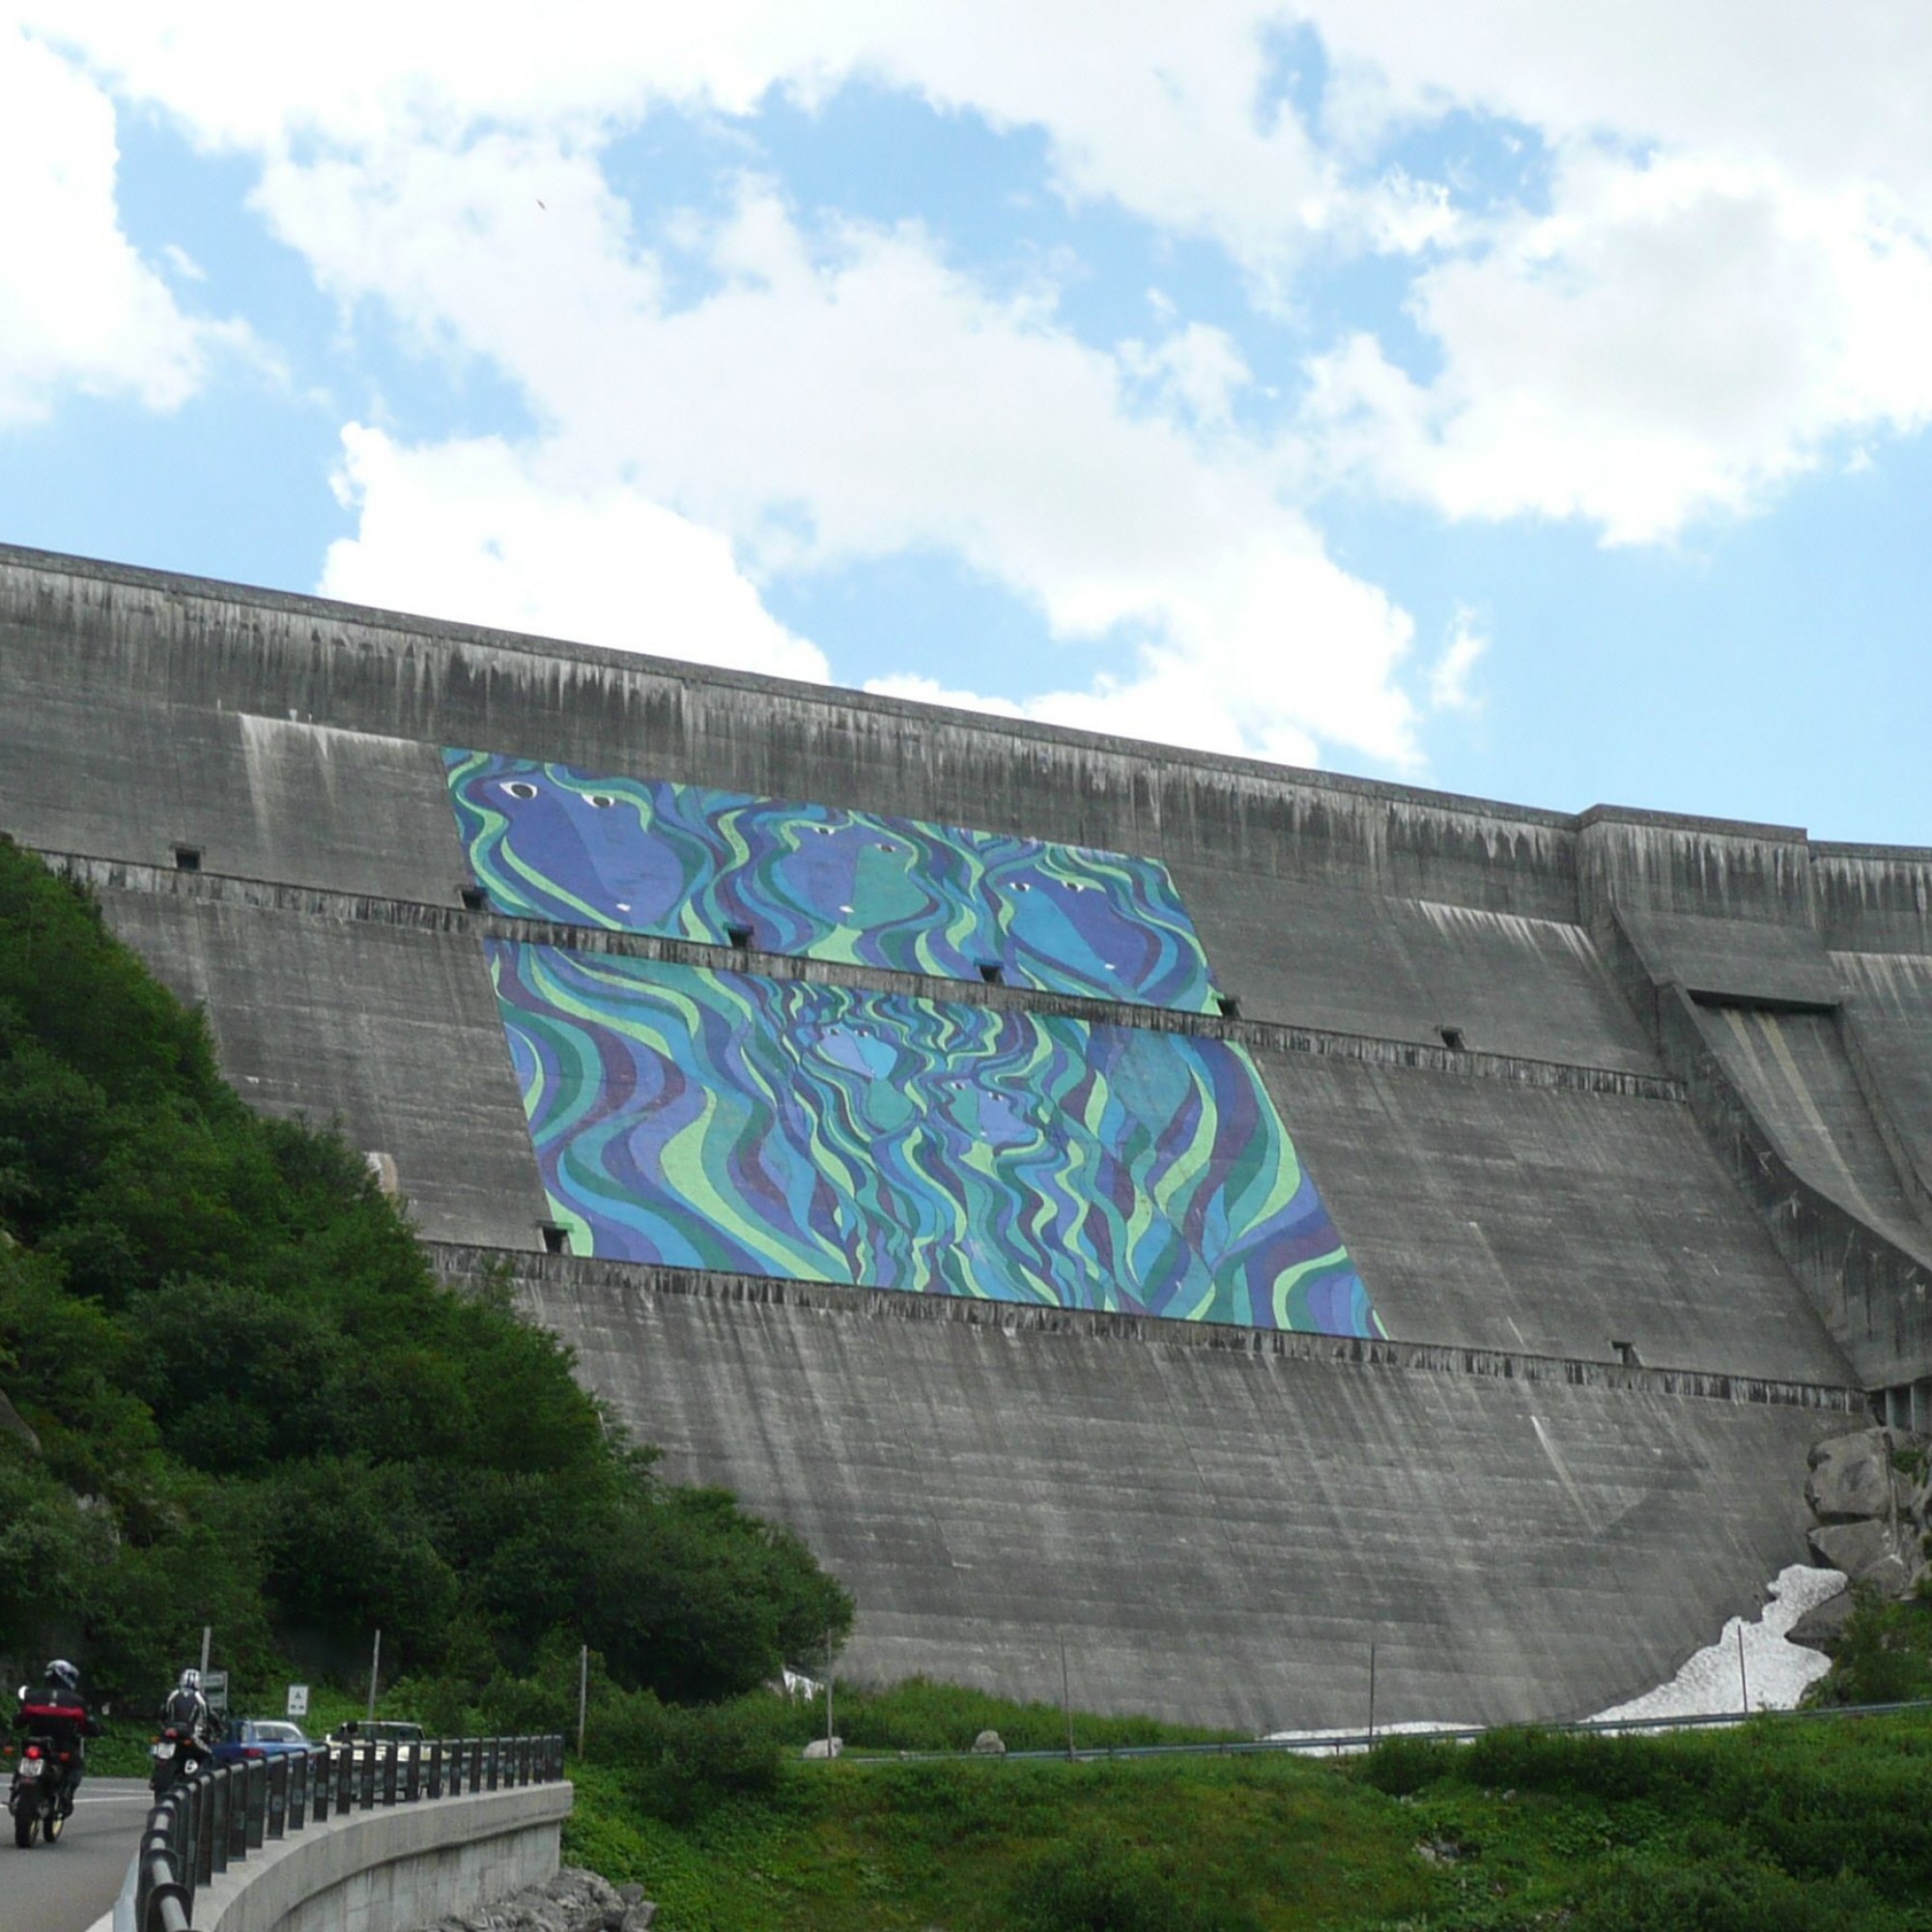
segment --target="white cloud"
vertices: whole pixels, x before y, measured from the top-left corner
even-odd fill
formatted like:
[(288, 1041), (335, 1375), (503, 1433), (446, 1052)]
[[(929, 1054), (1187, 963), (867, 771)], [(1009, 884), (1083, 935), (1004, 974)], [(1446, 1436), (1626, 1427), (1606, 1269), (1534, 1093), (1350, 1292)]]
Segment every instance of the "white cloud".
[(1204, 429), (1218, 430), (1231, 426), (1235, 397), (1252, 382), (1252, 374), (1235, 340), (1224, 330), (1196, 321), (1180, 327), (1153, 345), (1128, 342), (1119, 350), (1123, 368), (1151, 385), (1172, 408), (1177, 406)]
[(337, 496), (358, 514), (357, 533), (330, 545), (320, 589), (350, 601), (792, 678), (824, 681), (830, 673), (821, 651), (772, 618), (721, 538), (620, 485), (585, 490), (545, 459), (487, 439), (407, 449), (378, 430), (352, 424), (345, 429)]
[(1428, 694), (1432, 710), (1465, 713), (1479, 709), (1481, 700), (1472, 688), (1473, 672), (1489, 647), (1489, 638), (1476, 628), (1474, 613), (1460, 608), (1456, 612), (1442, 652), (1429, 671)]
[[(1137, 674), (1088, 698), (1122, 718), (1154, 675), (1161, 700), (1133, 712), (1158, 736), (1307, 759), (1317, 739), (1403, 765), (1417, 758), (1413, 706), (1398, 683), (1410, 625), (1379, 593), (1338, 571), (1282, 492), (1273, 455), (1230, 434), (1203, 439), (1173, 415), (1145, 412), (1120, 361), (1074, 339), (1039, 297), (995, 298), (943, 263), (918, 230), (846, 226), (824, 238), (806, 234), (769, 189), (748, 183), (730, 218), (696, 240), (712, 292), (682, 309), (665, 305), (658, 265), (639, 253), (594, 166), (552, 141), (494, 134), (458, 155), (419, 148), (268, 171), (259, 199), (277, 228), (344, 299), (385, 298), (440, 352), (460, 344), (510, 372), (532, 401), (555, 451), (583, 477), (615, 478), (732, 537), (754, 576), (824, 568), (924, 546), (951, 551), (1037, 606), (1057, 636), (1139, 640)], [(1225, 417), (1228, 392), (1244, 372), (1222, 337), (1181, 331), (1159, 367), (1200, 414)], [(579, 238), (558, 258), (557, 232)]]
[(1296, 0), (1323, 37), (1339, 77), (1331, 113), (1359, 141), (1378, 123), (1432, 119), (1452, 104), (1519, 122), (1557, 147), (1612, 134), (1631, 147), (1779, 171), (1813, 190), (1874, 189), (1921, 207), (1932, 188), (1932, 118), (1925, 110), (1932, 56), (1923, 9), (1912, 0), (1871, 0), (1833, 10), (1803, 0), (1580, 0), (1559, 7), (1492, 0), (1444, 7), (1439, 0)]
[(1182, 11), (1155, 0), (1075, 0), (1044, 9), (1027, 0), (838, 0), (806, 9), (778, 0), (712, 0), (706, 7), (611, 9), (600, 0), (554, 0), (540, 14), (497, 3), (461, 8), (344, 0), (323, 12), (265, 7), (242, 0), (176, 0), (164, 10), (134, 0), (18, 0), (48, 36), (77, 43), (129, 93), (165, 102), (210, 143), (277, 153), (298, 129), (352, 147), (379, 146), (404, 130), (444, 142), (484, 122), (575, 129), (639, 118), (654, 104), (745, 115), (775, 88), (811, 104), (854, 78), (914, 93), (944, 111), (974, 111), (998, 127), (1043, 130), (1056, 185), (1072, 199), (1110, 199), (1169, 230), (1210, 236), (1260, 271), (1276, 270), (1327, 192), (1323, 169), (1294, 115), (1263, 111), (1271, 38), (1288, 16), (1284, 6), (1204, 0)]
[(1376, 341), (1359, 335), (1316, 360), (1309, 414), (1334, 467), (1459, 517), (1576, 516), (1598, 523), (1612, 542), (1656, 542), (1704, 513), (1749, 511), (1770, 487), (1818, 462), (1838, 437), (1874, 429), (1915, 431), (1932, 417), (1932, 254), (1925, 238), (1866, 192), (1806, 192), (1771, 170), (1666, 156), (1637, 161), (1592, 148), (1565, 157), (1548, 213), (1512, 215), (1492, 228), (1486, 247), (1427, 268), (1414, 284), (1412, 311), (1443, 355), (1441, 371), (1421, 384), (1391, 363)]
[(64, 391), (132, 395), (151, 409), (172, 410), (199, 388), (213, 341), (244, 339), (234, 327), (213, 327), (182, 314), (163, 281), (140, 259), (120, 228), (115, 194), (118, 155), (114, 105), (96, 84), (53, 52), (0, 21), (0, 181), (6, 187), (5, 245), (0, 250), (0, 426), (43, 417)]
[[(162, 12), (126, 0), (23, 0), (33, 16), (132, 97), (164, 104), (199, 141), (261, 157), (256, 208), (345, 305), (382, 304), (433, 357), (482, 357), (516, 383), (541, 427), (533, 442), (496, 458), (591, 519), (658, 506), (682, 528), (718, 531), (736, 584), (930, 546), (1037, 605), (1050, 633), (1117, 648), (1115, 672), (1089, 691), (1009, 694), (1030, 713), (1300, 760), (1329, 745), (1400, 765), (1419, 756), (1406, 615), (1327, 558), (1305, 506), (1337, 477), (1463, 517), (1577, 517), (1626, 542), (1665, 540), (1700, 515), (1750, 511), (1785, 477), (1932, 415), (1922, 343), (1932, 317), (1932, 119), (1921, 112), (1931, 60), (1914, 9), (1875, 3), (1830, 21), (1796, 0), (1719, 0), (1690, 12), (1650, 0), (1537, 10), (1507, 0), (1448, 10), (1422, 0), (1204, 0), (1202, 5), (843, 0), (810, 9), (740, 0), (682, 11), (558, 0), (540, 16), (488, 1), (465, 11), (355, 0), (307, 15), (233, 0), (180, 0)], [(1249, 314), (1190, 315), (1186, 273), (1164, 263), (1159, 340), (1111, 345), (1076, 338), (1046, 289), (997, 297), (917, 229), (800, 221), (780, 187), (746, 185), (728, 220), (645, 247), (606, 170), (605, 145), (656, 107), (748, 117), (777, 90), (809, 106), (856, 82), (1039, 136), (1044, 186), (1077, 202), (1112, 201), (1171, 237), (1210, 238), (1246, 272)], [(1239, 426), (1256, 369), (1277, 368), (1298, 272), (1316, 247), (1391, 257), (1436, 362), (1413, 375), (1372, 334), (1327, 339), (1295, 434), (1268, 445)], [(1386, 138), (1462, 107), (1554, 157), (1548, 201), (1483, 205), (1387, 162)], [(1303, 17), (1320, 28), (1332, 78), (1318, 127), (1264, 99), (1280, 37)], [(393, 448), (422, 516), (438, 491), (473, 517), (462, 467)], [(1467, 704), (1474, 633), (1415, 680), (1430, 709)], [(402, 551), (378, 542), (385, 485), (364, 484), (362, 545), (400, 570)], [(542, 506), (505, 482), (491, 513), (503, 545), (513, 506)], [(478, 540), (459, 580), (504, 589)]]

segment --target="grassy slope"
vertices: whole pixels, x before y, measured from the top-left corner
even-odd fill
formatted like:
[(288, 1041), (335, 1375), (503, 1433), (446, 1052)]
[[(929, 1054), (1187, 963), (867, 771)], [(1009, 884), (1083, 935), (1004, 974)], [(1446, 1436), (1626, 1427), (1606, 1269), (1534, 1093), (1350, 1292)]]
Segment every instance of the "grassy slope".
[(968, 1932), (1025, 1923), (1026, 1901), (1054, 1847), (1097, 1848), (1100, 1863), (1139, 1861), (1145, 1912), (1057, 1918), (1060, 1926), (1268, 1928), (1460, 1927), (1484, 1932), (1550, 1925), (1590, 1932), (1692, 1927), (1714, 1932), (1896, 1932), (1932, 1925), (1932, 1722), (1899, 1719), (1753, 1725), (1738, 1731), (1645, 1741), (1551, 1741), (1507, 1733), (1475, 1749), (1388, 1750), (1366, 1762), (1196, 1758), (1097, 1764), (790, 1765), (770, 1799), (731, 1801), (684, 1828), (645, 1814), (623, 1770), (593, 1765), (582, 1773), (568, 1854), (658, 1898), (666, 1932), (763, 1932), (764, 1927)]

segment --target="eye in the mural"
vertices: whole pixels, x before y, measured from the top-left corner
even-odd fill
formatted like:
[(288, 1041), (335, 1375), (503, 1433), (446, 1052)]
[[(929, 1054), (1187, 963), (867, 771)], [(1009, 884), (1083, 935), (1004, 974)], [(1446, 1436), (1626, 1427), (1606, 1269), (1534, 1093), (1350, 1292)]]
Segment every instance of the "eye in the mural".
[(502, 788), (510, 797), (523, 801), (534, 799), (538, 794), (535, 785), (524, 781), (507, 781)]
[(820, 824), (813, 824), (810, 829), (818, 836), (827, 837), (834, 836), (836, 828)]
[(617, 804), (616, 798), (609, 794), (597, 793), (588, 795), (588, 803), (595, 809), (611, 809)]

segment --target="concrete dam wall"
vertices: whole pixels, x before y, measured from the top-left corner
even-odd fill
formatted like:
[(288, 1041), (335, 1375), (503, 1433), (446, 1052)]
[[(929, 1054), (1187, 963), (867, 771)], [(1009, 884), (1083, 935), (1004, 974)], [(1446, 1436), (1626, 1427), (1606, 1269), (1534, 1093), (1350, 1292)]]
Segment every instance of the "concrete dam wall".
[(526, 1306), (577, 1349), (582, 1373), (677, 1477), (724, 1483), (801, 1532), (860, 1600), (848, 1669), (883, 1678), (920, 1671), (1056, 1698), (1063, 1639), (1080, 1701), (1257, 1727), (1359, 1722), (1374, 1641), (1382, 1717), (1492, 1720), (1582, 1714), (1662, 1679), (1804, 1549), (1805, 1449), (1881, 1405), (1903, 1419), (1932, 1395), (1932, 852), (1816, 845), (1797, 831), (1599, 809), (1577, 817), (1071, 733), (681, 665), (674, 635), (640, 658), (32, 553), (0, 550), (0, 828), (87, 882), (113, 927), (209, 1016), (228, 1075), (264, 1110), (335, 1122), (405, 1200), (448, 1280), (507, 1264)]

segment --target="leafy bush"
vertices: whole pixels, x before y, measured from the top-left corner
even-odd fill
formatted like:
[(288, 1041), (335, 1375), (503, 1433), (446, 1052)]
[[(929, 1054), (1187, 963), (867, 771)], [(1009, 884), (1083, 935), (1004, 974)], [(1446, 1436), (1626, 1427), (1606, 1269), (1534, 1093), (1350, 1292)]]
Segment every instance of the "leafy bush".
[(1834, 1876), (1817, 1884), (1798, 1881), (1771, 1866), (1734, 1855), (1700, 1863), (1629, 1858), (1617, 1861), (1597, 1881), (1572, 1922), (1573, 1932), (1857, 1932), (1892, 1923), (1868, 1888), (1853, 1876)]
[(1391, 1796), (1407, 1797), (1450, 1776), (1455, 1767), (1453, 1760), (1459, 1746), (1396, 1735), (1382, 1739), (1372, 1747), (1362, 1765), (1361, 1775), (1376, 1788)]
[(406, 1222), (337, 1135), (254, 1116), (219, 1079), (208, 1032), (110, 936), (86, 896), (0, 838), (0, 1387), (39, 1440), (0, 1431), (0, 1655), (79, 1649), (98, 1692), (154, 1696), (210, 1622), (240, 1689), (273, 1681), (280, 1645), (348, 1661), (382, 1628), (385, 1661), (436, 1684), (444, 1710), (473, 1709), (483, 1686), (531, 1671), (548, 1652), (588, 1639), (617, 1682), (690, 1700), (732, 1697), (847, 1632), (852, 1603), (795, 1537), (744, 1514), (728, 1494), (665, 1484), (575, 1381), (570, 1351), (491, 1291), (464, 1296), (437, 1285)]
[(1191, 1898), (1152, 1856), (1098, 1830), (1051, 1846), (1022, 1866), (1009, 1887), (1008, 1920), (1019, 1932), (1245, 1932), (1257, 1922), (1242, 1907)]
[(1920, 1600), (1892, 1605), (1869, 1586), (1853, 1585), (1855, 1606), (1840, 1634), (1831, 1672), (1814, 1688), (1809, 1701), (1827, 1704), (1871, 1704), (1932, 1697), (1932, 1605)]
[(767, 1799), (778, 1789), (782, 1752), (753, 1702), (748, 1700), (707, 1708), (687, 1708), (664, 1704), (646, 1690), (625, 1699), (620, 1709), (600, 1719), (599, 1755), (625, 1768), (627, 1791), (644, 1814), (678, 1824), (695, 1822), (730, 1799)]

